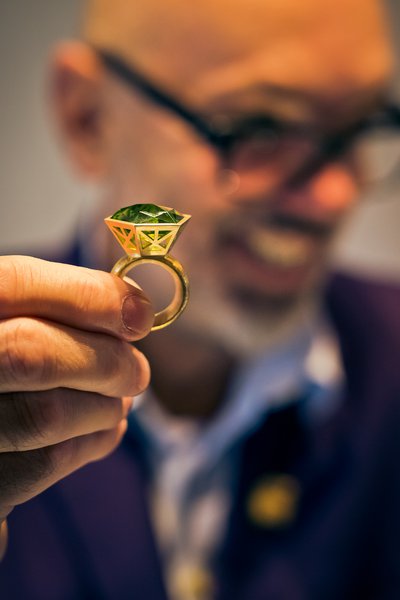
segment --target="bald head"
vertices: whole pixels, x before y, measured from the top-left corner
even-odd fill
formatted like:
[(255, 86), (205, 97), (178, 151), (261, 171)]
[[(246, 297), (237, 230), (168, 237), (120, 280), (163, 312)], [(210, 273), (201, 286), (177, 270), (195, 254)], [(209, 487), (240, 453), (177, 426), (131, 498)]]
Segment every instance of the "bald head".
[(89, 0), (83, 27), (84, 36), (89, 42), (112, 50), (137, 66), (152, 79), (195, 106), (199, 97), (213, 111), (213, 100), (218, 100), (220, 83), (223, 78), (225, 92), (236, 94), (238, 88), (253, 87), (261, 82), (329, 96), (334, 88), (350, 98), (353, 94), (352, 85), (366, 88), (373, 86), (380, 87), (391, 71), (391, 53), (382, 2), (378, 0), (338, 0), (327, 2), (316, 0), (254, 0), (250, 3), (245, 0), (204, 0), (198, 4), (180, 0)]

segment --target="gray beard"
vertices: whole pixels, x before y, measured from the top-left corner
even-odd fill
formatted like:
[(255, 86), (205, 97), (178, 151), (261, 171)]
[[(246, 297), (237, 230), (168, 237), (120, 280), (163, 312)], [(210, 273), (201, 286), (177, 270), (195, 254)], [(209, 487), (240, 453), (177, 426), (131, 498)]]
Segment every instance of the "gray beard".
[(274, 301), (271, 305), (266, 299), (264, 306), (258, 305), (256, 309), (244, 303), (240, 303), (232, 298), (226, 298), (215, 282), (211, 283), (198, 285), (193, 282), (191, 286), (191, 293), (188, 307), (174, 325), (182, 334), (197, 338), (198, 342), (210, 344), (218, 347), (226, 354), (239, 361), (250, 360), (260, 354), (266, 352), (292, 338), (298, 330), (306, 326), (310, 321), (314, 321), (318, 310), (318, 298), (316, 293), (308, 293), (287, 302)]

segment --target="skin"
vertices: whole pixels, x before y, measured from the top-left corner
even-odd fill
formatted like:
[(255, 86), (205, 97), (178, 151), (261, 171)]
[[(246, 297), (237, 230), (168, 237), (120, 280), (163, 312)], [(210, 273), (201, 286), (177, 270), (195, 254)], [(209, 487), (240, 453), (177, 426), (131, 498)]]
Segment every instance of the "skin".
[[(282, 188), (271, 195), (267, 176), (242, 177), (240, 181), (221, 175), (220, 157), (183, 122), (152, 104), (106, 72), (87, 42), (111, 48), (187, 105), (205, 115), (270, 113), (303, 121), (327, 132), (366, 114), (379, 102), (391, 70), (391, 57), (380, 6), (376, 0), (339, 0), (328, 4), (315, 0), (254, 0), (250, 5), (242, 0), (203, 1), (200, 6), (177, 0), (165, 4), (155, 1), (97, 0), (90, 2), (83, 26), (83, 41), (61, 44), (53, 58), (51, 99), (65, 151), (79, 175), (106, 189), (89, 243), (98, 257), (99, 267), (109, 271), (119, 252), (100, 219), (121, 206), (143, 201), (167, 205), (193, 215), (192, 223), (177, 243), (173, 253), (185, 264), (193, 290), (189, 308), (173, 327), (142, 340), (141, 347), (152, 362), (152, 384), (160, 401), (170, 412), (208, 418), (218, 409), (231, 370), (238, 361), (287, 338), (314, 308), (324, 274), (327, 251), (333, 234), (354, 203), (361, 185), (352, 160), (330, 163), (297, 188)], [(13, 506), (35, 495), (71, 471), (110, 452), (121, 439), (130, 402), (126, 398), (146, 388), (150, 371), (143, 355), (127, 343), (147, 336), (154, 313), (141, 291), (108, 274), (18, 257), (0, 259), (0, 414), (0, 453), (1, 489), (0, 518), (5, 518)], [(121, 313), (125, 297), (133, 299), (128, 311), (134, 332), (122, 324)], [(292, 229), (276, 225), (276, 216), (289, 217), (298, 224)], [(156, 285), (155, 302), (163, 302), (163, 291)], [(313, 230), (325, 230), (325, 236), (313, 234)], [(282, 261), (282, 252), (287, 252), (290, 260)]]
[[(15, 505), (24, 502), (83, 465), (106, 456), (118, 445), (126, 428), (126, 417), (132, 403), (131, 397), (145, 388), (149, 380), (149, 366), (143, 355), (128, 343), (147, 334), (152, 324), (153, 314), (151, 307), (139, 290), (109, 274), (50, 263), (27, 257), (0, 257), (0, 472), (1, 476), (0, 507), (0, 521), (4, 520)], [(1, 554), (5, 550), (6, 530), (4, 525), (1, 530)]]

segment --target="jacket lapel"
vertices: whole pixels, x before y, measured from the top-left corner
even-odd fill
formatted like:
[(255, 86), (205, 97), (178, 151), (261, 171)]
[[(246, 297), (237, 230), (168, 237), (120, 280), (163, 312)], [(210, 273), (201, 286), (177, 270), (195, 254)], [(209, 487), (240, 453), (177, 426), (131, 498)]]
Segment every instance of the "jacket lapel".
[[(345, 447), (335, 442), (336, 435), (341, 428), (341, 423), (329, 424), (326, 431), (329, 441), (325, 446), (319, 442), (325, 437), (314, 439), (302, 418), (302, 400), (268, 415), (261, 427), (247, 440), (242, 450), (242, 467), (226, 538), (217, 570), (221, 586), (218, 600), (231, 600), (235, 598), (255, 598), (280, 597), (290, 599), (315, 598), (303, 586), (303, 574), (297, 569), (304, 556), (315, 542), (318, 550), (318, 538), (313, 542), (313, 529), (312, 520), (319, 510), (319, 498), (326, 498), (327, 486), (339, 490), (341, 481), (347, 481), (352, 460)], [(335, 432), (329, 437), (330, 424)], [(303, 536), (304, 532), (310, 537), (309, 541)], [(297, 547), (292, 543), (297, 540)]]
[(86, 592), (82, 595), (98, 599), (131, 598), (134, 589), (136, 598), (150, 598), (154, 600), (166, 600), (159, 562), (146, 506), (143, 464), (139, 458), (139, 449), (134, 441), (127, 437), (122, 446), (107, 459), (87, 466), (67, 479), (54, 489), (49, 505), (53, 511), (59, 506), (63, 521), (60, 525), (64, 530), (63, 535), (76, 566), (76, 572), (80, 574), (81, 586)]

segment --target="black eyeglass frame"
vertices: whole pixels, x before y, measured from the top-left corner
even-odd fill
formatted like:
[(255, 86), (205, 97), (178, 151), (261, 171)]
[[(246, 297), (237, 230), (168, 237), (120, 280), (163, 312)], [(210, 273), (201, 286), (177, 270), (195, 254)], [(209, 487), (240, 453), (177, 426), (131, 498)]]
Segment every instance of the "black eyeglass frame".
[[(141, 92), (156, 104), (170, 111), (186, 122), (208, 143), (213, 146), (224, 160), (229, 161), (230, 155), (234, 146), (251, 135), (256, 133), (258, 128), (269, 129), (276, 135), (286, 130), (285, 125), (272, 118), (260, 116), (249, 120), (238, 126), (231, 126), (224, 124), (223, 128), (207, 121), (158, 87), (132, 66), (116, 55), (104, 49), (94, 48), (95, 51), (107, 69), (131, 87)], [(319, 148), (312, 160), (295, 175), (295, 179), (307, 177), (327, 163), (345, 153), (357, 137), (377, 128), (387, 128), (399, 130), (400, 136), (400, 106), (389, 103), (381, 108), (372, 115), (356, 123), (345, 131), (331, 136), (316, 136), (314, 131), (310, 132), (310, 128), (294, 128), (298, 133), (312, 135)]]

